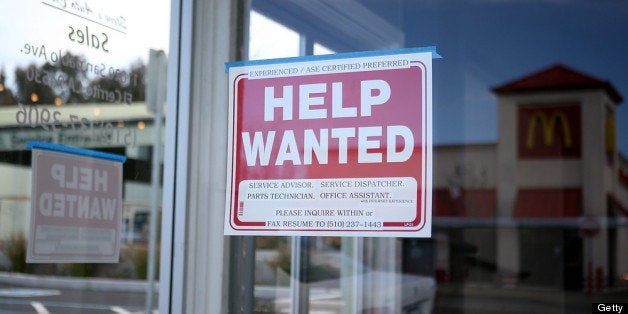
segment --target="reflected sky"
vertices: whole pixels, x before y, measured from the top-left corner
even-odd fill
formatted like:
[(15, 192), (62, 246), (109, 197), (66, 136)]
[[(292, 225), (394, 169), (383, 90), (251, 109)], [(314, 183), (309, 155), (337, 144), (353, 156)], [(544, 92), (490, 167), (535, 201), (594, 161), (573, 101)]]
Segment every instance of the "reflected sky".
[[(4, 68), (10, 88), (14, 67), (23, 67), (32, 63), (40, 64), (50, 59), (53, 53), (71, 51), (75, 55), (83, 56), (87, 62), (96, 64), (103, 63), (108, 66), (125, 68), (138, 60), (147, 61), (150, 48), (167, 51), (169, 38), (170, 1), (166, 0), (136, 0), (132, 1), (116, 0), (108, 1), (86, 0), (77, 1), (67, 0), (27, 0), (25, 1), (4, 1), (0, 10), (0, 69)], [(85, 35), (82, 43), (78, 35), (79, 31)], [(25, 46), (37, 48), (26, 51)], [(87, 39), (97, 39), (98, 44)]]
[[(624, 98), (628, 97), (628, 36), (628, 1), (606, 1), (598, 2), (561, 0), (545, 1), (519, 1), (475, 0), (463, 4), (458, 1), (429, 1), (417, 6), (409, 0), (404, 7), (406, 46), (436, 45), (444, 59), (434, 62), (434, 78), (435, 134), (437, 143), (492, 142), (497, 139), (497, 118), (496, 97), (489, 89), (559, 63), (597, 78), (610, 81)], [(617, 107), (617, 130), (618, 146), (624, 154), (628, 153), (628, 108), (623, 104)]]
[[(288, 8), (285, 1), (253, 1), (252, 8), (269, 15), (337, 52), (372, 50), (373, 47), (364, 47), (375, 41), (352, 41), (347, 38), (357, 26), (382, 25), (369, 19), (373, 13), (401, 32), (403, 40), (396, 48), (434, 46), (443, 58), (434, 62), (434, 132), (436, 144), (476, 143), (496, 142), (497, 138), (497, 119), (496, 96), (491, 92), (491, 88), (559, 63), (599, 79), (610, 81), (624, 98), (628, 98), (628, 31), (628, 2), (618, 0), (596, 1), (558, 0), (472, 0), (466, 1), (360, 0), (329, 4), (307, 3)], [(628, 154), (628, 107), (624, 104), (617, 107), (617, 145), (624, 155)], [(323, 11), (332, 5), (340, 15), (325, 19), (331, 11), (317, 17), (303, 13), (304, 9)], [(355, 1), (369, 9), (370, 13), (356, 9)], [(337, 7), (352, 8), (343, 13)], [(376, 50), (392, 47), (375, 47)]]

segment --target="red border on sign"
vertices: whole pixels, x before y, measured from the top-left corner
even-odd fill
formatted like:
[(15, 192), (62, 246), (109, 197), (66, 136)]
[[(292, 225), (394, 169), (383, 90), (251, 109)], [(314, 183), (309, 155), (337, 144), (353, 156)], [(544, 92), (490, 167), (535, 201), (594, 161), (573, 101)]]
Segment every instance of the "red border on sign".
[[(416, 204), (421, 207), (416, 209), (416, 218), (412, 221), (393, 221), (383, 222), (384, 228), (379, 230), (367, 229), (302, 229), (258, 228), (266, 225), (265, 221), (243, 221), (238, 218), (239, 195), (238, 191), (240, 182), (252, 178), (242, 178), (238, 170), (238, 152), (239, 142), (238, 137), (240, 129), (239, 121), (241, 121), (240, 82), (244, 79), (248, 79), (248, 74), (244, 73), (236, 76), (233, 81), (233, 87), (231, 144), (231, 157), (229, 205), (229, 224), (233, 230), (246, 231), (276, 231), (299, 232), (307, 231), (316, 232), (371, 232), (375, 233), (386, 232), (413, 232), (422, 230), (426, 226), (428, 193), (421, 193), (428, 187), (427, 174), (429, 164), (428, 155), (428, 121), (429, 110), (428, 105), (429, 94), (428, 86), (427, 67), (422, 61), (411, 61), (410, 68), (392, 69), (390, 71), (417, 68), (420, 72), (420, 77), (423, 83), (421, 92), (421, 125), (420, 129), (421, 149), (420, 155), (421, 163), (420, 167), (421, 171), (417, 177), (413, 176), (417, 181), (417, 200), (421, 200)], [(296, 178), (288, 177), (272, 179), (334, 179), (325, 177), (314, 177)], [(391, 227), (406, 227), (402, 228), (388, 229)]]

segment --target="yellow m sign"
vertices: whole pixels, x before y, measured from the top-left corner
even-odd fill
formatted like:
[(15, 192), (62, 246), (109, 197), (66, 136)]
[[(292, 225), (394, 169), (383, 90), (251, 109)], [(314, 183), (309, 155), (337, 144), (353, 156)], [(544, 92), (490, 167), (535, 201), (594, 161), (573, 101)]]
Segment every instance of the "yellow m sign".
[(518, 111), (518, 150), (520, 158), (576, 158), (580, 156), (581, 152), (581, 109), (579, 104), (564, 104), (555, 106), (521, 106)]
[(528, 123), (526, 142), (526, 146), (529, 150), (535, 147), (535, 142), (537, 125), (541, 126), (543, 142), (545, 146), (554, 146), (555, 130), (556, 126), (559, 122), (560, 124), (563, 136), (563, 147), (570, 148), (573, 146), (571, 130), (568, 119), (564, 112), (556, 110), (549, 117), (544, 111), (537, 110), (532, 115)]

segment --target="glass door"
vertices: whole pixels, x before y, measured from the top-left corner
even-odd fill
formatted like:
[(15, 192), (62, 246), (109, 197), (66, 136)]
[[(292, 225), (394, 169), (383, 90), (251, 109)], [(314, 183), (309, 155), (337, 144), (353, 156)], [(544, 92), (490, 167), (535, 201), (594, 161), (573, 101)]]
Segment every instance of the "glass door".
[[(0, 175), (3, 179), (0, 185), (0, 313), (113, 313), (156, 312), (159, 276), (160, 226), (162, 208), (163, 124), (167, 118), (164, 112), (166, 69), (169, 40), (170, 1), (67, 1), (45, 0), (4, 3), (0, 15), (0, 38), (4, 39), (0, 53)], [(111, 162), (111, 155), (118, 170), (107, 170), (103, 163)]]

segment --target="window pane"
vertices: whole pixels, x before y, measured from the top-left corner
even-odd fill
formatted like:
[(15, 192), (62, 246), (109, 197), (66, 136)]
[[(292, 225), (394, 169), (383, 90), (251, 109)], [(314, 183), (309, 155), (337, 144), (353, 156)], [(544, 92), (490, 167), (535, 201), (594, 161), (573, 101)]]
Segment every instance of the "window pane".
[[(494, 313), (551, 312), (590, 313), (591, 302), (620, 302), (627, 297), (628, 257), (623, 248), (627, 245), (628, 155), (628, 111), (621, 105), (626, 94), (628, 44), (618, 39), (628, 36), (627, 4), (617, 1), (593, 4), (576, 2), (509, 2), (475, 1), (452, 2), (380, 1), (304, 2), (252, 1), (252, 9), (294, 31), (302, 39), (289, 45), (317, 54), (434, 46), (443, 58), (434, 62), (433, 92), (434, 134), (433, 234), (430, 239), (360, 238), (331, 238), (313, 237), (264, 239), (264, 253), (258, 242), (256, 277), (274, 279), (256, 283), (256, 310), (262, 312), (287, 312), (294, 303), (307, 303), (308, 310), (335, 313), (353, 312), (428, 313)], [(290, 298), (289, 287), (294, 291), (295, 279), (286, 278), (294, 267), (301, 269), (301, 296)], [(281, 35), (267, 41), (280, 47)], [(294, 243), (298, 240), (299, 256), (294, 251)], [(251, 27), (251, 42), (257, 30)]]
[(299, 56), (299, 34), (285, 26), (255, 11), (251, 11), (250, 15), (249, 50), (249, 59), (252, 60)]
[(334, 51), (325, 46), (318, 43), (315, 43), (313, 47), (314, 55), (331, 54), (335, 53), (334, 52)]
[[(161, 207), (161, 169), (163, 161), (161, 126), (164, 120), (162, 107), (165, 100), (165, 64), (169, 34), (170, 3), (166, 1), (103, 2), (99, 1), (46, 1), (6, 3), (0, 13), (0, 38), (4, 39), (0, 53), (0, 177), (4, 178), (0, 184), (0, 313), (54, 313), (137, 312), (157, 308), (156, 292), (148, 288), (158, 281), (159, 224)], [(101, 167), (103, 153), (127, 158), (121, 165), (120, 175)], [(26, 148), (29, 140), (45, 145), (45, 149)], [(92, 158), (75, 154), (77, 149), (86, 149)], [(150, 5), (150, 19), (145, 13)]]

